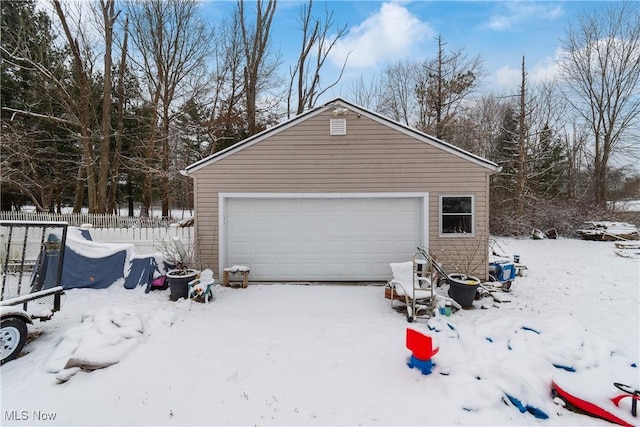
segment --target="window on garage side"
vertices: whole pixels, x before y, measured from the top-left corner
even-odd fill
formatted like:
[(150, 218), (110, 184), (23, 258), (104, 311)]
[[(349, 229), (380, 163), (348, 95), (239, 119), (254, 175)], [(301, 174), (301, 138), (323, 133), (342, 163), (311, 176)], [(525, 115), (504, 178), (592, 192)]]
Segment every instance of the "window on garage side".
[(474, 195), (440, 195), (440, 235), (453, 235), (474, 234)]

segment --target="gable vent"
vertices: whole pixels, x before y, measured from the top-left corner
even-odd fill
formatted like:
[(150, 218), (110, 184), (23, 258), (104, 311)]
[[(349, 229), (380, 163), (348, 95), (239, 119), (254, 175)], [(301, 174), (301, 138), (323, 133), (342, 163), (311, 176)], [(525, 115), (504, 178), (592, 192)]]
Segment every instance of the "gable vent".
[(330, 119), (330, 135), (346, 135), (346, 119)]

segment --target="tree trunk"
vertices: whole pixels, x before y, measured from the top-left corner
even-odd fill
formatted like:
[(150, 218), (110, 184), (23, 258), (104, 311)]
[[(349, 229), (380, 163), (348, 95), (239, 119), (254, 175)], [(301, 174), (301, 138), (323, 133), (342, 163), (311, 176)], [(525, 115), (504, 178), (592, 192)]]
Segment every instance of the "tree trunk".
[(170, 192), (171, 190), (170, 185), (169, 156), (169, 112), (167, 107), (164, 108), (163, 115), (162, 140), (162, 183), (161, 187), (162, 195), (161, 205), (162, 209), (162, 218), (169, 218), (169, 209)]
[(443, 46), (442, 37), (438, 35), (438, 46), (436, 91), (435, 112), (436, 117), (435, 118), (436, 138), (442, 139), (445, 137), (442, 123), (442, 113), (444, 100), (443, 87), (443, 82), (444, 78), (443, 73)]
[(256, 14), (255, 27), (252, 29), (249, 28), (245, 19), (244, 6), (244, 0), (238, 0), (238, 15), (242, 37), (242, 41), (245, 59), (244, 79), (247, 119), (247, 125), (249, 136), (253, 135), (257, 133), (257, 95), (259, 84), (268, 77), (260, 74), (263, 67), (265, 55), (269, 42), (270, 28), (277, 4), (276, 0), (268, 0), (266, 8), (263, 9), (263, 0), (256, 0)]
[(84, 191), (85, 187), (84, 178), (85, 169), (83, 165), (78, 166), (77, 177), (76, 182), (75, 195), (73, 209), (73, 213), (80, 213), (83, 206), (84, 198)]
[(526, 162), (526, 153), (528, 133), (526, 119), (526, 83), (525, 60), (523, 55), (522, 62), (520, 96), (519, 132), (518, 137), (518, 155), (516, 177), (517, 190), (515, 204), (516, 202), (516, 217), (521, 219), (524, 215), (525, 202), (524, 198), (527, 185)]
[(121, 156), (124, 134), (124, 105), (125, 101), (124, 84), (126, 68), (126, 64), (128, 37), (129, 18), (126, 15), (123, 32), (124, 36), (118, 73), (117, 96), (118, 94), (117, 111), (117, 128), (115, 149), (113, 155), (113, 161), (111, 167), (111, 185), (108, 206), (110, 211), (114, 212), (116, 208), (117, 192), (119, 185), (119, 171)]
[(76, 79), (78, 92), (77, 99), (72, 108), (78, 120), (78, 126), (80, 130), (80, 143), (82, 147), (83, 158), (82, 160), (85, 170), (86, 182), (88, 193), (88, 202), (89, 212), (96, 213), (97, 209), (96, 181), (94, 164), (95, 160), (93, 151), (91, 135), (89, 129), (90, 105), (90, 101), (92, 94), (88, 75), (83, 62), (81, 50), (77, 39), (74, 38), (68, 25), (66, 17), (59, 0), (53, 1), (55, 11), (60, 20), (72, 55), (73, 77)]
[(101, 6), (104, 25), (105, 46), (104, 61), (104, 70), (103, 93), (102, 115), (101, 130), (102, 134), (100, 138), (101, 142), (98, 183), (97, 196), (97, 212), (102, 214), (106, 213), (108, 201), (107, 196), (108, 196), (107, 189), (110, 171), (110, 152), (111, 118), (111, 96), (112, 82), (111, 73), (112, 59), (113, 25), (115, 20), (114, 5), (114, 0), (101, 0), (100, 4)]
[(594, 188), (595, 204), (601, 208), (606, 209), (607, 205), (606, 201), (607, 179), (607, 175), (608, 157), (606, 153), (607, 151), (605, 147), (607, 147), (606, 135), (602, 136), (602, 133), (596, 133), (595, 144), (594, 175)]

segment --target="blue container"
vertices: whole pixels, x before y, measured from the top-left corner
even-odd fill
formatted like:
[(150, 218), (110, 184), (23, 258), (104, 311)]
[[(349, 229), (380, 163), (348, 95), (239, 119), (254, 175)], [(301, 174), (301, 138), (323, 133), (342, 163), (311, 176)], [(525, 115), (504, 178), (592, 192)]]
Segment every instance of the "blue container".
[(407, 363), (408, 368), (416, 368), (420, 370), (423, 375), (429, 375), (432, 370), (433, 364), (431, 359), (427, 360), (423, 360), (419, 359), (412, 355)]
[(489, 272), (497, 281), (502, 282), (510, 281), (515, 279), (516, 273), (515, 264), (511, 262), (501, 262), (497, 263), (489, 263)]

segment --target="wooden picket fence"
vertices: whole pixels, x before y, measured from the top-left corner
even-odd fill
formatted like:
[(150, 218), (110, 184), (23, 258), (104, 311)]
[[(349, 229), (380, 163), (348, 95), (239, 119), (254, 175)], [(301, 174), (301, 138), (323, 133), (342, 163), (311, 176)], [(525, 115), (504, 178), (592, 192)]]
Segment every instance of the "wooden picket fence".
[(93, 227), (100, 228), (165, 228), (178, 221), (166, 218), (142, 217), (130, 217), (114, 215), (110, 215), (83, 213), (61, 213), (61, 214), (41, 212), (7, 211), (0, 211), (0, 220), (4, 221), (8, 220), (15, 221), (44, 221), (48, 222), (57, 221), (65, 221), (71, 226), (80, 226), (84, 224), (92, 224)]

